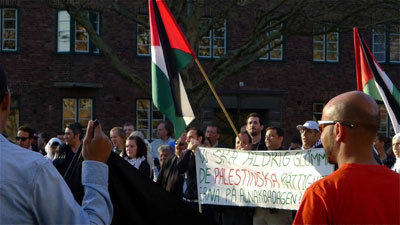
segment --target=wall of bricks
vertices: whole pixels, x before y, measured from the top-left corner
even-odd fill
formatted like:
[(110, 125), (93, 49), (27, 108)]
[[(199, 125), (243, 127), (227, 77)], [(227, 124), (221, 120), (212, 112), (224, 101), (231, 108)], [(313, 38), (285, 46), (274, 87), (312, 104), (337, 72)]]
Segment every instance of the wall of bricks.
[[(16, 1), (0, 1), (0, 7), (15, 6), (19, 9), (19, 49), (17, 53), (0, 53), (0, 64), (4, 66), (9, 78), (9, 83), (13, 96), (20, 96), (20, 124), (31, 123), (38, 131), (46, 131), (53, 135), (62, 129), (62, 97), (90, 97), (94, 99), (94, 118), (100, 118), (104, 128), (108, 130), (114, 126), (121, 125), (126, 121), (133, 121), (135, 117), (135, 103), (137, 98), (150, 98), (119, 75), (104, 55), (56, 54), (56, 10), (52, 9), (38, 1), (26, 1), (22, 4)], [(286, 142), (290, 141), (291, 137), (298, 134), (295, 126), (312, 119), (312, 104), (318, 102), (324, 103), (339, 93), (356, 89), (352, 32), (342, 32), (340, 36), (340, 63), (316, 63), (312, 61), (312, 37), (285, 37), (284, 46), (284, 60), (279, 62), (259, 61), (252, 64), (246, 71), (227, 79), (221, 84), (217, 84), (217, 90), (221, 92), (232, 91), (276, 91), (282, 93), (281, 124), (287, 135)], [(111, 11), (102, 11), (102, 37), (124, 61), (129, 67), (150, 82), (150, 57), (136, 57), (136, 24)], [(235, 23), (228, 22), (228, 51), (236, 48), (245, 41), (251, 31), (249, 24), (252, 24), (254, 15), (248, 12), (248, 19)], [(79, 88), (63, 88), (55, 87), (54, 82), (75, 82), (101, 84), (102, 88), (83, 89)], [(385, 64), (381, 65), (398, 88), (400, 84), (400, 65)], [(200, 60), (207, 70), (214, 60)], [(371, 32), (363, 32), (369, 44)], [(239, 81), (245, 82), (243, 87), (239, 87)]]

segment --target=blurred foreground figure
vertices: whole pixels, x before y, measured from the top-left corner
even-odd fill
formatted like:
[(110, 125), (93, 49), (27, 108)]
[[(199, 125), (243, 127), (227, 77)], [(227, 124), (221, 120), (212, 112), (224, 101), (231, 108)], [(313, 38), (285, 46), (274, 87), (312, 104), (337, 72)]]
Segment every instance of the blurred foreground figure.
[(113, 209), (108, 190), (108, 167), (105, 163), (111, 153), (111, 144), (101, 130), (100, 126), (96, 128), (93, 136), (93, 121), (89, 121), (87, 132), (82, 153), (85, 160), (82, 169), (82, 184), (86, 190), (81, 207), (75, 200), (70, 190), (62, 177), (49, 160), (38, 154), (11, 143), (2, 135), (9, 110), (11, 101), (11, 96), (7, 86), (7, 81), (4, 73), (0, 67), (0, 149), (1, 153), (0, 162), (0, 224), (111, 224)]

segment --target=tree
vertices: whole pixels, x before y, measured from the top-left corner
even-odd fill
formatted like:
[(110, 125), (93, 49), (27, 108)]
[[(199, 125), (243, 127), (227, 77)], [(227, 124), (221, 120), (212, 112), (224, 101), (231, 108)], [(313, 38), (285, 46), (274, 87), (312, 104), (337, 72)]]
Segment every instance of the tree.
[[(266, 1), (248, 0), (225, 0), (221, 1), (203, 0), (166, 0), (172, 12), (192, 46), (198, 46), (201, 39), (215, 24), (224, 19), (232, 23), (239, 23), (245, 16), (254, 15), (253, 24), (246, 24), (251, 28), (247, 39), (233, 49), (229, 49), (226, 54), (206, 65), (208, 76), (214, 85), (220, 84), (226, 79), (242, 72), (262, 56), (281, 43), (277, 40), (282, 34), (286, 38), (293, 36), (314, 35), (338, 30), (343, 31), (348, 31), (354, 26), (358, 26), (360, 30), (372, 28), (378, 24), (396, 22), (400, 22), (400, 1), (396, 0), (270, 0)], [(90, 36), (91, 40), (110, 61), (117, 71), (134, 85), (150, 95), (150, 83), (145, 80), (132, 69), (123, 63), (122, 59), (117, 56), (113, 50), (96, 32), (89, 20), (85, 11), (93, 2), (89, 0), (76, 1), (60, 0), (60, 5), (51, 0), (47, 0), (50, 7), (65, 8), (74, 19), (84, 27)], [(194, 78), (193, 74), (200, 74), (198, 69), (193, 63), (180, 72), (195, 113), (199, 109), (211, 92), (205, 81), (198, 82), (198, 77)], [(113, 0), (101, 0), (97, 6), (105, 10), (112, 10), (122, 15), (127, 19), (148, 27), (148, 21), (137, 16), (138, 8), (147, 8), (147, 1), (133, 1), (128, 5), (125, 1)], [(316, 29), (314, 28), (329, 25), (327, 30)], [(203, 20), (203, 16), (210, 16), (213, 20)], [(268, 44), (269, 48), (265, 48)]]

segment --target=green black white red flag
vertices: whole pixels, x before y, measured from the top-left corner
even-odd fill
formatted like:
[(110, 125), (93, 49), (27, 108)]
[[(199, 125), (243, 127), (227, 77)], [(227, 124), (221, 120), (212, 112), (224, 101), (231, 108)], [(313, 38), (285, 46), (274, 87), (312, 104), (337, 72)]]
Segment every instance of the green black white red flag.
[(196, 56), (171, 13), (166, 4), (163, 0), (149, 0), (149, 12), (151, 41), (152, 73), (152, 96), (154, 105), (174, 124), (175, 136), (178, 138), (188, 124), (195, 118), (189, 102), (179, 71), (192, 61)]
[(400, 120), (400, 93), (394, 85), (378, 63), (365, 42), (360, 36), (357, 28), (353, 28), (354, 44), (355, 52), (356, 70), (357, 86), (357, 90), (362, 91), (378, 101), (383, 101), (383, 102), (390, 117), (395, 133), (398, 133), (400, 130), (399, 124)]

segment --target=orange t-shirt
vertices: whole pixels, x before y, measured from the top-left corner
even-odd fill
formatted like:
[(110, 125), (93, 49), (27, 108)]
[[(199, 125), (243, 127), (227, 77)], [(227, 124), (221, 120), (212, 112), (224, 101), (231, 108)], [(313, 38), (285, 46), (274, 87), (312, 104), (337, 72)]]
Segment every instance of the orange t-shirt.
[(376, 165), (352, 164), (345, 164), (332, 174), (314, 183), (307, 189), (305, 193), (293, 224), (400, 224), (400, 175), (390, 170), (384, 166)]

